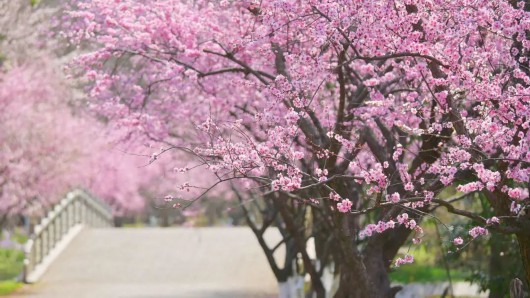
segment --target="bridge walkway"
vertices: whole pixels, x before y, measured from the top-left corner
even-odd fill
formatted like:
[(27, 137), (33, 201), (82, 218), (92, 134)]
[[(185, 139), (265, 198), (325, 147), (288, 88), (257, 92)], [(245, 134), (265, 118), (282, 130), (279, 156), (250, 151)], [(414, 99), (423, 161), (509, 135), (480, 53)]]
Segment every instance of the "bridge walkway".
[[(73, 240), (51, 265), (38, 283), (27, 285), (10, 298), (181, 298), (202, 298), (275, 297), (277, 292), (276, 282), (264, 255), (249, 228), (217, 228), (84, 228)], [(279, 235), (271, 234), (272, 239), (279, 240)]]

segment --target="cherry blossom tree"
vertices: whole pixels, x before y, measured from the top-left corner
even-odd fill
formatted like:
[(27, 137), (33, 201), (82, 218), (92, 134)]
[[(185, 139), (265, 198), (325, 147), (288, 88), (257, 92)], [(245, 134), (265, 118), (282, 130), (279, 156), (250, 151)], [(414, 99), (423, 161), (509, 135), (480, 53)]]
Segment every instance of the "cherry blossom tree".
[(0, 53), (2, 60), (0, 67), (0, 227), (8, 218), (20, 215), (41, 215), (67, 191), (74, 187), (90, 188), (92, 192), (113, 205), (115, 212), (140, 212), (144, 205), (144, 199), (139, 195), (140, 189), (151, 186), (150, 180), (161, 176), (160, 167), (141, 168), (145, 163), (143, 158), (132, 161), (130, 156), (118, 150), (125, 145), (115, 146), (115, 139), (119, 137), (119, 130), (109, 131), (107, 126), (86, 114), (81, 107), (72, 103), (74, 92), (65, 79), (60, 67), (61, 57), (54, 55), (54, 44), (41, 42), (49, 26), (49, 19), (58, 11), (52, 7), (36, 7), (28, 1), (12, 1), (0, 4)]
[[(305, 249), (285, 208), (291, 199), (306, 202), (327, 239), (316, 239), (317, 246), (333, 243), (331, 257), (341, 281), (336, 297), (392, 297), (398, 289), (389, 287), (388, 270), (413, 261), (413, 255), (399, 255), (399, 248), (411, 238), (414, 244), (422, 241), (421, 221), (438, 207), (467, 218), (475, 224), (466, 237), (451, 239), (455, 248), (491, 232), (517, 235), (527, 278), (530, 283), (530, 219), (527, 214), (529, 181), (529, 121), (530, 83), (528, 59), (530, 21), (527, 1), (414, 1), (282, 0), (260, 1), (185, 1), (85, 0), (71, 7), (65, 35), (75, 43), (88, 42), (94, 49), (76, 59), (73, 71), (83, 74), (94, 110), (107, 120), (129, 128), (131, 135), (166, 145), (152, 157), (173, 149), (188, 153), (217, 177), (213, 185), (236, 180), (246, 181), (239, 190), (259, 190), (261, 196), (270, 198), (295, 238), (297, 249), (303, 253)], [(457, 208), (458, 201), (473, 200), (478, 193), (486, 197), (496, 216), (487, 219), (474, 212)], [(325, 291), (317, 270), (306, 255), (302, 258), (318, 297), (324, 297)], [(459, 194), (451, 198), (441, 195), (445, 190), (456, 189)]]
[[(45, 190), (57, 196), (58, 186), (64, 182), (59, 178), (65, 169), (62, 163), (57, 163), (58, 154), (64, 154), (65, 159), (71, 158), (67, 151), (61, 149), (61, 143), (66, 140), (57, 138), (61, 120), (49, 111), (65, 112), (62, 110), (57, 110), (58, 106), (52, 103), (45, 103), (50, 96), (62, 96), (54, 92), (57, 88), (48, 81), (46, 85), (38, 84), (42, 75), (50, 77), (50, 73), (43, 73), (34, 68), (20, 67), (1, 74), (1, 92), (0, 99), (2, 103), (1, 120), (1, 130), (2, 150), (0, 155), (2, 168), (1, 209), (3, 214), (18, 214), (30, 205), (36, 204), (46, 207), (51, 203), (47, 197), (40, 201), (36, 198)], [(43, 210), (38, 205), (37, 209)]]
[(23, 65), (0, 73), (0, 138), (1, 142), (0, 161), (1, 168), (0, 183), (0, 214), (5, 218), (18, 214), (37, 215), (45, 211), (54, 203), (60, 199), (62, 194), (70, 188), (77, 187), (89, 188), (93, 193), (113, 205), (116, 212), (127, 210), (137, 212), (143, 209), (144, 201), (139, 192), (142, 187), (151, 187), (150, 180), (162, 176), (161, 168), (157, 165), (144, 169), (145, 162), (144, 158), (134, 158), (119, 150), (111, 141), (114, 136), (101, 133), (105, 131), (105, 126), (90, 117), (75, 112), (64, 99), (70, 96), (57, 73), (45, 63), (39, 64), (35, 63), (31, 66)]

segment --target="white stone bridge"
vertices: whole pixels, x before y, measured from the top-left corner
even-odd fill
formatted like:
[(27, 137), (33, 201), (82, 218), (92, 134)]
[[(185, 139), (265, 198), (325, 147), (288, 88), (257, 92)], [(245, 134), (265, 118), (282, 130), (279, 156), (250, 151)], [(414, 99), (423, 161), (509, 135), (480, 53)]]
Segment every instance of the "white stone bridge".
[[(131, 228), (91, 227), (86, 223), (82, 224), (83, 218), (91, 218), (95, 226), (102, 226), (102, 216), (91, 216), (87, 213), (82, 216), (79, 207), (68, 209), (64, 202), (62, 211), (56, 208), (55, 213), (48, 217), (48, 222), (36, 228), (37, 232), (45, 231), (33, 238), (32, 247), (27, 247), (27, 255), (31, 258), (27, 262), (27, 278), (31, 283), (24, 286), (11, 297), (60, 298), (172, 298), (182, 297), (196, 298), (217, 297), (277, 297), (277, 284), (264, 255), (249, 228)], [(47, 252), (46, 247), (55, 247)], [(61, 217), (62, 212), (70, 215)], [(271, 235), (273, 239), (280, 235)]]

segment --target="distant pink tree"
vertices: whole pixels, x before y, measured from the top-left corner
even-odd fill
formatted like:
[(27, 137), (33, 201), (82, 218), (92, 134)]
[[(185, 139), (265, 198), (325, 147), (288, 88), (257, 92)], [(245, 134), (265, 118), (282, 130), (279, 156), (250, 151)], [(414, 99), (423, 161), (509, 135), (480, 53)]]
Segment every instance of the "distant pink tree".
[(74, 103), (74, 90), (66, 81), (60, 67), (62, 57), (55, 53), (57, 43), (43, 37), (52, 34), (50, 21), (57, 13), (59, 7), (52, 5), (33, 5), (28, 1), (16, 0), (0, 5), (0, 224), (6, 218), (18, 215), (42, 215), (70, 189), (74, 187), (90, 188), (93, 193), (112, 205), (116, 213), (141, 212), (144, 207), (144, 200), (140, 193), (145, 188), (158, 188), (151, 180), (162, 176), (161, 168), (157, 165), (147, 168), (144, 159), (139, 160), (119, 150), (125, 145), (116, 146), (117, 139), (124, 139), (118, 130), (109, 131), (109, 127), (86, 113), (84, 105)]
[(117, 150), (112, 134), (105, 133), (105, 126), (80, 111), (69, 106), (67, 100), (71, 95), (61, 79), (61, 75), (55, 72), (53, 67), (44, 63), (35, 63), (31, 66), (22, 65), (0, 73), (0, 138), (1, 142), (0, 161), (0, 215), (5, 216), (24, 214), (42, 214), (69, 189), (75, 187), (89, 187), (94, 193), (113, 205), (116, 212), (123, 210), (138, 212), (144, 208), (144, 201), (140, 194), (140, 188), (149, 186), (149, 177), (158, 177), (162, 174), (158, 170), (151, 176), (146, 175), (155, 165), (147, 170), (140, 167), (146, 164), (144, 159), (134, 161), (123, 152)]
[(38, 213), (43, 211), (58, 198), (64, 184), (68, 182), (68, 164), (60, 160), (71, 160), (77, 153), (67, 144), (73, 136), (66, 133), (73, 133), (70, 120), (72, 116), (65, 105), (61, 105), (57, 99), (64, 97), (63, 89), (57, 80), (52, 79), (55, 75), (43, 64), (33, 66), (21, 66), (0, 73), (0, 135), (1, 145), (0, 158), (1, 162), (0, 213), (5, 214), (14, 214), (25, 213), (31, 210)]
[[(101, 138), (100, 145), (90, 147), (90, 151), (76, 166), (81, 174), (82, 185), (111, 206), (116, 216), (124, 216), (136, 214), (145, 211), (146, 204), (156, 204), (165, 206), (163, 198), (167, 192), (174, 188), (167, 184), (170, 180), (163, 178), (172, 173), (171, 169), (167, 169), (160, 163), (148, 164), (145, 158), (137, 156), (138, 152), (147, 151), (145, 146), (128, 146), (126, 151), (122, 149), (123, 145), (108, 142), (117, 136), (110, 134), (106, 137)], [(147, 196), (148, 194), (155, 195), (155, 200)], [(99, 123), (91, 123), (97, 127)]]
[[(65, 35), (74, 42), (87, 42), (98, 48), (76, 58), (75, 70), (83, 72), (93, 108), (106, 119), (129, 128), (132, 135), (165, 144), (165, 150), (178, 149), (190, 153), (217, 177), (215, 184), (244, 178), (281, 212), (287, 228), (294, 231), (289, 198), (306, 202), (328, 236), (318, 243), (333, 243), (332, 259), (342, 280), (336, 297), (391, 297), (397, 289), (391, 289), (387, 273), (392, 267), (413, 262), (411, 255), (397, 257), (399, 248), (411, 237), (415, 244), (422, 238), (421, 218), (436, 208), (445, 207), (449, 212), (469, 218), (475, 225), (466, 241), (485, 235), (488, 231), (515, 234), (518, 238), (528, 283), (530, 279), (530, 219), (527, 214), (530, 166), (529, 143), (530, 80), (528, 66), (530, 21), (528, 4), (523, 1), (348, 1), (282, 0), (260, 1), (189, 1), (171, 0), (148, 2), (129, 0), (107, 1), (78, 1), (69, 13), (70, 18)], [(479, 192), (487, 198), (496, 216), (488, 219), (468, 210), (457, 209), (455, 202), (472, 199)], [(302, 255), (318, 297), (324, 297), (324, 288), (308, 256)], [(373, 213), (377, 221), (363, 227), (362, 214)], [(444, 190), (456, 188), (460, 195), (452, 198), (439, 196)], [(299, 250), (303, 253), (303, 240), (295, 237)]]

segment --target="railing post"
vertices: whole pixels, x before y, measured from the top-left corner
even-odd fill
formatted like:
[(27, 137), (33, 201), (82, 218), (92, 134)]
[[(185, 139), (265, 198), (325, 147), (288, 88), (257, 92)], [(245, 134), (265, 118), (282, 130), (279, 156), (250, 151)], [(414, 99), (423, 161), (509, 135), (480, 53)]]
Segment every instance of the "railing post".
[(56, 224), (58, 227), (58, 231), (57, 236), (55, 239), (54, 247), (55, 247), (57, 243), (61, 240), (64, 233), (63, 219), (64, 213), (60, 212), (59, 212), (56, 219)]
[(36, 265), (37, 247), (35, 241), (32, 246), (31, 255), (31, 259), (29, 261), (31, 268), (30, 266), (30, 270), (32, 270), (34, 269)]
[(52, 248), (55, 247), (56, 243), (61, 239), (63, 233), (62, 226), (62, 219), (61, 204), (55, 206), (55, 216), (53, 220), (53, 224), (55, 227), (55, 233), (54, 242)]
[(40, 242), (40, 237), (35, 237), (34, 240), (33, 248), (31, 258), (32, 256), (32, 260), (29, 261), (31, 262), (33, 267), (34, 267), (36, 262), (37, 262), (40, 251), (40, 246), (41, 240)]
[(64, 216), (63, 221), (63, 227), (65, 231), (68, 231), (70, 229), (70, 225), (69, 220), (70, 220), (69, 215), (69, 211), (70, 207), (68, 203), (69, 202), (65, 202), (64, 209), (64, 213), (63, 211)]
[(42, 262), (44, 258), (45, 255), (47, 255), (48, 248), (50, 240), (49, 238), (50, 230), (44, 230), (42, 235), (43, 241), (42, 247), (41, 254), (39, 262)]
[(61, 239), (67, 233), (69, 229), (68, 222), (68, 206), (66, 201), (64, 200), (62, 201), (64, 202), (62, 206), (63, 209), (61, 213), (61, 222), (62, 230)]
[(70, 228), (74, 226), (75, 224), (75, 207), (74, 203), (76, 203), (72, 201), (69, 205), (69, 226)]
[(57, 223), (57, 217), (54, 217), (51, 221), (51, 230), (53, 230), (53, 235), (51, 238), (50, 245), (48, 249), (48, 253), (55, 247), (55, 243), (57, 242), (59, 235), (60, 232)]
[(54, 241), (56, 232), (54, 224), (54, 221), (49, 221), (49, 224), (51, 228), (47, 230), (48, 239), (47, 240), (47, 244), (46, 248), (45, 255), (48, 255), (51, 250), (53, 246)]
[(38, 236), (39, 242), (39, 250), (38, 257), (36, 262), (37, 264), (41, 262), (43, 258), (44, 242), (43, 238), (43, 234), (41, 234)]
[(81, 202), (81, 208), (83, 215), (83, 224), (88, 225), (88, 221), (89, 217), (87, 206), (85, 199), (83, 198)]
[(89, 203), (86, 200), (84, 206), (86, 214), (86, 220), (85, 224), (88, 226), (92, 226), (92, 214)]
[(77, 196), (76, 201), (76, 212), (77, 216), (76, 221), (77, 224), (82, 224), (83, 222), (82, 206), (82, 202), (81, 201)]
[(74, 226), (78, 223), (77, 208), (77, 199), (73, 199), (72, 202), (72, 226)]
[(73, 205), (74, 212), (73, 210), (74, 216), (74, 225), (80, 223), (79, 205), (79, 201), (76, 196), (73, 202), (74, 202)]
[(91, 205), (93, 204), (90, 204), (91, 216), (91, 227), (96, 227), (97, 220), (97, 216), (96, 212), (94, 208), (95, 207)]
[(71, 226), (71, 216), (70, 212), (71, 208), (71, 205), (67, 202), (64, 213), (65, 217), (64, 225), (66, 230), (69, 230)]
[(33, 269), (32, 266), (32, 260), (34, 260), (33, 251), (34, 253), (34, 239), (29, 239), (25, 245), (24, 248), (24, 252), (25, 258), (23, 264), (23, 281), (27, 283), (29, 274)]

